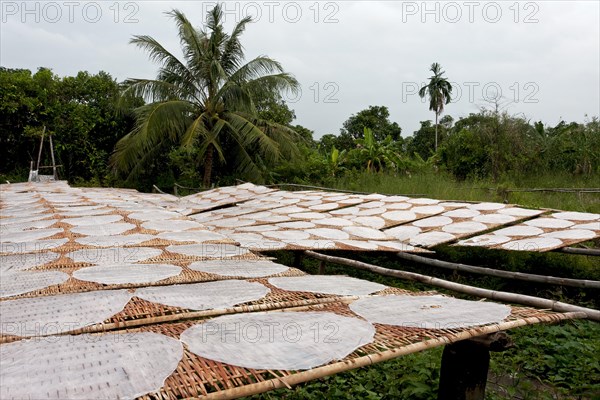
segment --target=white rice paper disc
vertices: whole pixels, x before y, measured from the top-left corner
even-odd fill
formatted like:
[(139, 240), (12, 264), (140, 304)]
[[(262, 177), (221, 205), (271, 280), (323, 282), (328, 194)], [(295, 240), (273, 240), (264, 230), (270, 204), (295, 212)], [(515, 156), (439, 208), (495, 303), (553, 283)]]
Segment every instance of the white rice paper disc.
[(554, 218), (537, 218), (535, 219), (524, 222), (525, 225), (533, 226), (541, 228), (559, 229), (564, 228), (572, 227), (575, 223), (571, 221)]
[(396, 222), (406, 222), (415, 220), (418, 216), (412, 211), (390, 211), (385, 213), (384, 214), (383, 212), (382, 217), (388, 220)]
[(315, 227), (316, 226), (314, 223), (306, 221), (292, 221), (294, 222), (290, 222), (278, 223), (277, 226), (284, 229), (310, 229)]
[(440, 227), (451, 224), (454, 221), (448, 217), (439, 216), (437, 217), (431, 217), (419, 220), (412, 223), (415, 226), (425, 228), (433, 228)]
[(181, 339), (193, 353), (205, 358), (247, 368), (274, 370), (301, 370), (310, 369), (334, 360), (341, 360), (358, 348), (373, 341), (375, 330), (371, 324), (358, 318), (345, 317), (329, 312), (278, 312), (264, 313), (239, 314), (223, 316), (192, 326), (181, 334)]
[(117, 223), (112, 223), (94, 226), (80, 226), (71, 228), (71, 232), (84, 235), (91, 236), (103, 236), (118, 235), (133, 229), (136, 228), (136, 225), (129, 223), (121, 222), (123, 223), (115, 222)]
[(180, 218), (182, 214), (175, 212), (158, 209), (158, 210), (147, 211), (130, 213), (128, 216), (129, 218), (138, 220), (143, 221), (151, 221), (169, 219), (173, 219)]
[(587, 221), (600, 220), (600, 214), (587, 213), (579, 212), (562, 212), (553, 214), (551, 215), (555, 218), (576, 221)]
[(508, 215), (493, 213), (489, 214), (484, 214), (474, 217), (472, 221), (484, 223), (488, 224), (499, 225), (510, 223), (516, 221), (515, 217)]
[(457, 239), (454, 235), (446, 232), (434, 231), (430, 231), (418, 235), (412, 238), (409, 243), (412, 245), (417, 246), (429, 247), (448, 242)]
[(547, 250), (559, 247), (563, 245), (563, 243), (560, 239), (544, 237), (534, 237), (525, 239), (512, 241), (502, 244), (502, 248), (509, 250), (518, 251), (528, 251), (535, 252)]
[(2, 233), (1, 239), (2, 243), (16, 243), (31, 242), (50, 237), (55, 235), (59, 233), (64, 233), (64, 230), (61, 228), (49, 228), (47, 229), (39, 229), (16, 232), (10, 232)]
[(62, 238), (60, 239), (50, 239), (16, 243), (6, 243), (2, 242), (0, 246), (0, 252), (10, 254), (32, 253), (33, 252), (45, 251), (57, 248), (61, 246), (70, 240), (66, 238)]
[(278, 240), (302, 240), (309, 239), (310, 235), (307, 231), (297, 230), (278, 230), (276, 231), (272, 231), (262, 232), (262, 235), (266, 237)]
[(506, 236), (535, 236), (543, 234), (545, 232), (541, 229), (536, 227), (524, 225), (517, 225), (501, 229), (494, 232), (496, 234)]
[(327, 217), (327, 214), (323, 214), (316, 212), (299, 212), (295, 213), (289, 214), (289, 217), (293, 219), (312, 220), (323, 219)]
[(338, 203), (345, 205), (350, 205), (359, 204), (363, 202), (364, 201), (360, 198), (346, 198), (348, 199), (339, 200)]
[(19, 299), (0, 302), (0, 309), (2, 313), (2, 322), (0, 329), (3, 334), (21, 336), (34, 336), (54, 334), (72, 331), (83, 327), (101, 323), (121, 311), (133, 296), (126, 290), (109, 290), (107, 291), (98, 291)]
[(386, 223), (384, 219), (379, 217), (373, 216), (363, 216), (352, 219), (354, 223), (366, 226), (371, 228), (378, 229), (385, 227)]
[(349, 234), (343, 231), (338, 229), (324, 228), (316, 228), (314, 229), (308, 229), (306, 232), (310, 234), (321, 238), (330, 239), (341, 240), (345, 240), (350, 238)]
[(227, 239), (227, 237), (219, 233), (213, 231), (203, 230), (190, 230), (192, 231), (169, 232), (162, 232), (155, 237), (166, 240), (202, 243), (209, 241), (222, 241)]
[(472, 238), (465, 240), (459, 242), (458, 245), (463, 246), (474, 246), (489, 247), (498, 245), (510, 241), (511, 239), (510, 237), (506, 236), (491, 234), (485, 234), (487, 235), (482, 235)]
[(87, 236), (74, 239), (79, 244), (97, 247), (111, 247), (134, 246), (153, 239), (156, 237), (148, 234), (133, 234), (129, 235), (122, 235), (100, 236)]
[(131, 334), (111, 333), (96, 335), (58, 336), (50, 340), (24, 340), (0, 346), (0, 398), (5, 399), (132, 399), (160, 389), (167, 377), (174, 372), (183, 355), (183, 347), (180, 341), (160, 334), (147, 332), (139, 332)]
[(485, 203), (481, 203), (471, 204), (467, 205), (467, 208), (480, 211), (493, 211), (502, 209), (506, 207), (506, 205), (501, 203), (491, 203), (483, 202)]
[(327, 203), (315, 205), (308, 207), (312, 210), (319, 211), (327, 211), (334, 210), (340, 207), (339, 203), (335, 203), (331, 202), (333, 203)]
[(462, 208), (453, 210), (443, 213), (442, 216), (443, 216), (455, 218), (472, 218), (477, 216), (480, 215), (480, 212), (476, 210), (465, 208)]
[(279, 274), (290, 270), (287, 266), (266, 260), (246, 260), (242, 261), (236, 260), (208, 260), (191, 263), (188, 268), (197, 271), (230, 277), (236, 277), (253, 278), (269, 276)]
[(346, 227), (351, 226), (354, 224), (352, 222), (348, 220), (343, 218), (331, 217), (326, 217), (328, 218), (317, 219), (313, 221), (315, 223), (319, 225), (331, 226), (340, 227)]
[(101, 215), (97, 216), (89, 216), (73, 218), (66, 218), (61, 221), (69, 224), (73, 226), (80, 226), (101, 225), (121, 221), (123, 218), (119, 215)]
[(279, 230), (280, 229), (278, 226), (274, 225), (259, 225), (255, 226), (249, 226), (238, 228), (237, 231), (246, 232), (263, 232)]
[(372, 228), (360, 226), (348, 226), (348, 227), (341, 228), (346, 232), (356, 237), (366, 239), (381, 240), (390, 239), (387, 235), (381, 231)]
[(421, 233), (421, 228), (415, 226), (405, 225), (404, 226), (400, 226), (386, 230), (385, 233), (390, 236), (400, 241), (408, 241), (415, 236)]
[(446, 329), (463, 328), (500, 323), (510, 315), (512, 309), (506, 305), (488, 302), (470, 301), (441, 296), (411, 296), (394, 295), (390, 296), (377, 296), (360, 299), (350, 304), (350, 309), (354, 312), (372, 323), (428, 329)]
[[(44, 229), (49, 227), (58, 221), (55, 219), (48, 219), (46, 220), (34, 221), (11, 224), (6, 225), (1, 223), (0, 227), (0, 231), (3, 235), (10, 232), (20, 232), (29, 230), (34, 229)], [(0, 218), (0, 223), (4, 222)]]
[(387, 209), (383, 207), (379, 207), (377, 208), (371, 208), (361, 209), (361, 211), (359, 211), (357, 215), (362, 216), (368, 216), (379, 215), (386, 212), (388, 210)]
[(182, 269), (180, 267), (168, 264), (115, 264), (111, 265), (104, 265), (82, 268), (73, 272), (73, 277), (79, 280), (104, 284), (138, 284), (151, 283), (176, 276), (180, 274)]
[(220, 228), (233, 228), (254, 225), (256, 221), (249, 219), (243, 219), (235, 217), (233, 218), (217, 219), (209, 222), (205, 222), (206, 225), (212, 226)]
[[(34, 214), (46, 214), (50, 212), (50, 210), (44, 207), (34, 207), (24, 210), (22, 206), (18, 206), (13, 209), (6, 208), (2, 210), (2, 217), (16, 217), (14, 218), (22, 217), (30, 217)], [(45, 216), (39, 218), (45, 218), (49, 215), (43, 215)]]
[(46, 288), (53, 285), (57, 285), (63, 283), (69, 279), (69, 275), (65, 273), (57, 271), (25, 271), (8, 274), (3, 274), (2, 279), (0, 279), (0, 298), (14, 296)]
[(412, 198), (406, 201), (413, 204), (425, 205), (429, 205), (438, 204), (439, 202), (439, 200), (424, 198)]
[[(29, 215), (22, 217), (9, 217), (4, 215), (4, 209), (1, 209), (0, 212), (0, 225), (2, 228), (7, 227), (10, 225), (28, 223), (33, 223), (38, 222), (47, 221), (50, 215)], [(56, 222), (56, 219), (49, 219), (49, 221)]]
[(283, 290), (319, 293), (344, 296), (349, 295), (355, 296), (366, 295), (386, 289), (386, 286), (376, 283), (351, 277), (330, 275), (324, 276), (307, 275), (298, 277), (279, 277), (269, 278), (269, 283), (274, 286)]
[(503, 214), (519, 217), (528, 217), (538, 215), (542, 213), (542, 211), (538, 210), (527, 209), (516, 207), (509, 207), (498, 211), (498, 213)]
[(409, 197), (405, 196), (397, 195), (393, 195), (395, 196), (387, 196), (383, 199), (382, 200), (387, 203), (398, 202), (404, 202), (410, 199)]
[(415, 249), (416, 248), (408, 244), (394, 241), (378, 241), (370, 240), (369, 243), (372, 244), (376, 245), (381, 248), (385, 248), (392, 249), (399, 251), (407, 252), (414, 251)]
[(193, 257), (200, 257), (216, 259), (229, 258), (248, 254), (251, 252), (247, 249), (229, 244), (208, 244), (177, 245), (172, 245), (167, 247), (166, 250), (170, 252)]
[(445, 211), (445, 208), (441, 206), (437, 205), (435, 206), (424, 206), (414, 207), (410, 210), (418, 214), (431, 215), (433, 215), (441, 213)]
[(547, 233), (541, 236), (544, 237), (555, 238), (559, 239), (568, 240), (589, 240), (594, 238), (597, 236), (596, 233), (590, 230), (578, 229), (564, 229), (566, 230), (561, 230)]
[(469, 221), (465, 221), (463, 222), (453, 223), (445, 226), (441, 229), (445, 232), (457, 234), (466, 234), (480, 232), (489, 228), (486, 225), (481, 223)]
[(167, 231), (171, 232), (178, 231), (182, 231), (190, 229), (194, 229), (203, 228), (203, 225), (195, 221), (187, 220), (163, 219), (158, 220), (153, 220), (142, 223), (142, 227), (146, 229), (160, 231)]
[(73, 260), (75, 262), (79, 262), (97, 264), (112, 264), (133, 263), (142, 261), (159, 256), (162, 252), (161, 249), (146, 247), (111, 247), (109, 248), (81, 249), (66, 254), (66, 256)]
[(54, 261), (59, 258), (59, 254), (51, 252), (42, 252), (38, 253), (17, 254), (5, 255), (0, 255), (0, 273), (5, 274), (30, 269)]
[(301, 207), (293, 206), (287, 206), (285, 207), (275, 208), (271, 209), (272, 212), (277, 214), (281, 214), (290, 215), (296, 213), (302, 213), (306, 211), (306, 209)]
[(249, 282), (241, 280), (225, 280), (221, 281), (207, 282), (191, 284), (162, 286), (141, 288), (136, 290), (135, 296), (148, 301), (159, 304), (186, 309), (195, 310), (224, 309), (230, 308), (238, 304), (259, 300), (268, 294), (271, 291), (265, 286), (256, 282)]
[[(114, 209), (109, 208), (87, 209), (79, 209), (79, 207), (70, 207), (70, 209), (62, 210), (58, 212), (62, 217), (75, 217), (96, 216), (108, 214), (113, 213)], [(95, 207), (104, 207), (102, 206), (92, 206)]]
[(386, 208), (389, 210), (406, 210), (412, 208), (414, 205), (410, 203), (404, 202), (400, 202), (396, 203), (388, 203), (386, 204)]
[(275, 250), (283, 248), (287, 246), (286, 244), (277, 240), (271, 239), (265, 239), (263, 236), (256, 233), (234, 233), (227, 235), (229, 238), (239, 243), (243, 247), (250, 249), (259, 249), (263, 250), (270, 249)]
[(580, 229), (589, 230), (600, 231), (600, 221), (596, 222), (593, 222), (589, 223), (579, 224), (571, 226), (571, 229)]

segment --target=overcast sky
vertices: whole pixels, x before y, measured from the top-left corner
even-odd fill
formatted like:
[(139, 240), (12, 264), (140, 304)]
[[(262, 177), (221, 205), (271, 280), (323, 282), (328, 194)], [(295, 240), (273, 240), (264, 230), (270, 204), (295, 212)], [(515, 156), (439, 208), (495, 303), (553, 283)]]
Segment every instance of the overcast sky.
[[(392, 121), (398, 122), (407, 136), (417, 129), (420, 121), (434, 118), (426, 103), (415, 93), (430, 75), (429, 68), (432, 62), (440, 63), (454, 86), (455, 101), (446, 106), (446, 113), (456, 118), (476, 112), (501, 92), (508, 111), (553, 125), (563, 119), (583, 122), (585, 117), (600, 116), (600, 9), (598, 1), (467, 1), (463, 2), (381, 1), (265, 1), (225, 2), (227, 29), (246, 14), (256, 18), (241, 38), (248, 59), (265, 54), (281, 62), (287, 71), (293, 73), (302, 85), (302, 94), (296, 98), (287, 95), (288, 104), (296, 111), (297, 123), (314, 131), (317, 138), (328, 133), (338, 133), (343, 122), (351, 115), (371, 105), (384, 105), (389, 108)], [(172, 8), (181, 9), (195, 25), (203, 24), (206, 12), (216, 2), (116, 1), (81, 1), (27, 2), (1, 0), (0, 63), (3, 67), (37, 69), (40, 65), (50, 68), (58, 75), (73, 75), (82, 69), (94, 74), (103, 69), (120, 81), (129, 77), (152, 78), (157, 68), (142, 51), (127, 43), (136, 34), (151, 35), (175, 53), (179, 47), (174, 23), (163, 14)]]

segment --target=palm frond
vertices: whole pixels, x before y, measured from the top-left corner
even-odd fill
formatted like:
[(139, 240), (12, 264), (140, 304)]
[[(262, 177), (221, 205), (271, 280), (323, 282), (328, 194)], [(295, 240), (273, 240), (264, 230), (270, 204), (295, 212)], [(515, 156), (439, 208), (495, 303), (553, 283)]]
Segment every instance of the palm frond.
[(172, 100), (164, 102), (147, 104), (135, 110), (136, 120), (136, 125), (131, 132), (119, 140), (111, 157), (111, 166), (118, 171), (125, 171), (129, 170), (142, 160), (146, 153), (160, 144), (167, 143), (177, 143), (189, 123), (191, 108), (188, 101)]

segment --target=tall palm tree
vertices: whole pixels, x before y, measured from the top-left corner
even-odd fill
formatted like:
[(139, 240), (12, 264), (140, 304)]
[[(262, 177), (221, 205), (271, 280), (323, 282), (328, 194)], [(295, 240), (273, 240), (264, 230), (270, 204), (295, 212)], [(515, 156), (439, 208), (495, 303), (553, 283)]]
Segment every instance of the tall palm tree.
[(221, 163), (232, 161), (238, 171), (250, 176), (259, 176), (259, 165), (265, 161), (274, 163), (279, 157), (294, 155), (296, 150), (293, 129), (258, 119), (256, 109), (256, 101), (260, 98), (279, 95), (283, 91), (297, 92), (299, 85), (295, 78), (284, 71), (280, 63), (266, 56), (260, 56), (246, 63), (240, 38), (251, 18), (243, 18), (228, 35), (223, 28), (223, 14), (221, 6), (217, 5), (207, 13), (206, 28), (194, 28), (184, 14), (175, 9), (167, 13), (176, 23), (183, 55), (183, 61), (164, 48), (158, 41), (149, 36), (134, 36), (130, 42), (147, 52), (150, 60), (159, 64), (160, 68), (155, 79), (128, 79), (125, 83), (124, 95), (143, 96), (149, 103), (136, 109), (136, 124), (133, 130), (118, 142), (111, 159), (112, 166), (118, 171), (128, 171), (132, 177), (147, 163), (170, 144), (177, 144), (189, 149), (197, 148), (203, 158), (203, 183), (205, 187), (210, 186), (215, 154)]
[(430, 69), (433, 73), (428, 84), (422, 87), (419, 92), (419, 97), (424, 98), (427, 94), (430, 100), (429, 109), (430, 110), (435, 112), (435, 151), (437, 151), (438, 145), (438, 121), (439, 115), (444, 111), (444, 105), (449, 103), (451, 100), (452, 85), (442, 75), (446, 72), (441, 70), (441, 66), (437, 63), (433, 63)]

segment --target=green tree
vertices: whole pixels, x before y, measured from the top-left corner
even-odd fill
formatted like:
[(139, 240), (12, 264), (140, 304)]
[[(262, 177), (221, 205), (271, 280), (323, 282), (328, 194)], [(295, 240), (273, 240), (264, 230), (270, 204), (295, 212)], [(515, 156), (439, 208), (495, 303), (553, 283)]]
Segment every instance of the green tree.
[(151, 102), (136, 110), (136, 127), (117, 144), (111, 163), (117, 171), (130, 171), (134, 174), (148, 161), (164, 150), (165, 146), (175, 143), (191, 150), (196, 150), (203, 158), (203, 185), (210, 186), (215, 152), (220, 163), (232, 162), (241, 173), (254, 178), (261, 177), (261, 166), (277, 161), (281, 155), (292, 156), (297, 151), (293, 137), (296, 133), (286, 126), (260, 119), (257, 112), (256, 102), (265, 98), (269, 99), (278, 98), (273, 94), (288, 90), (296, 92), (299, 84), (290, 74), (286, 73), (278, 62), (265, 56), (258, 57), (244, 64), (244, 55), (240, 38), (251, 18), (247, 17), (238, 22), (229, 35), (224, 31), (222, 6), (218, 5), (207, 13), (206, 29), (195, 29), (183, 13), (175, 9), (167, 14), (175, 21), (178, 28), (184, 61), (180, 60), (151, 36), (135, 36), (130, 42), (148, 52), (150, 59), (160, 64), (161, 68), (156, 79), (131, 79), (126, 82), (127, 87), (125, 94), (141, 95)]
[(376, 141), (384, 141), (388, 136), (401, 147), (403, 140), (401, 136), (402, 129), (397, 123), (389, 121), (389, 109), (385, 106), (370, 106), (366, 109), (362, 110), (357, 113), (352, 115), (344, 122), (337, 140), (336, 141), (336, 147), (349, 150), (354, 146), (355, 140), (364, 138), (364, 128), (370, 128)]
[[(93, 75), (86, 72), (79, 72), (76, 76), (60, 77), (52, 73), (50, 69), (40, 67), (34, 75), (28, 70), (15, 70), (0, 68), (0, 140), (0, 171), (4, 174), (10, 174), (12, 179), (26, 179), (30, 161), (36, 161), (41, 132), (52, 136), (57, 164), (63, 165), (59, 170), (59, 178), (73, 181), (94, 179), (101, 184), (107, 174), (107, 160), (118, 139), (124, 136), (132, 127), (131, 113), (124, 112), (117, 115), (115, 106), (119, 95), (119, 84), (107, 73), (103, 72)], [(42, 154), (42, 165), (49, 165), (50, 157), (47, 141)], [(142, 99), (136, 99), (138, 106)]]
[(367, 171), (372, 172), (381, 172), (387, 167), (397, 169), (402, 160), (393, 147), (393, 141), (391, 136), (387, 136), (383, 141), (376, 140), (373, 131), (369, 128), (364, 127), (363, 137), (356, 140), (358, 147), (353, 151), (365, 166)]
[(438, 145), (438, 121), (439, 115), (443, 112), (445, 103), (448, 104), (451, 100), (452, 85), (443, 77), (444, 71), (441, 71), (441, 66), (437, 63), (432, 63), (430, 70), (434, 73), (430, 78), (429, 83), (421, 88), (418, 95), (423, 99), (427, 94), (429, 97), (429, 110), (434, 111), (435, 115), (435, 151), (437, 151)]

